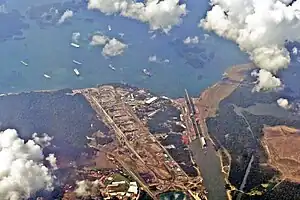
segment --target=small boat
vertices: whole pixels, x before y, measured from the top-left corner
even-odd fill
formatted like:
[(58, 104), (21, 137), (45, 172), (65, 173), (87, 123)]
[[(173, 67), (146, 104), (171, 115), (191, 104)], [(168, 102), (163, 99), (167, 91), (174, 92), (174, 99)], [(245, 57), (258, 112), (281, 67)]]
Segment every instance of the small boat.
[(108, 25), (108, 30), (111, 31), (112, 30), (110, 25)]
[(78, 65), (82, 65), (82, 63), (76, 60), (73, 60), (72, 62)]
[(23, 64), (25, 66), (29, 66), (27, 65), (29, 64), (24, 61), (20, 61), (22, 65)]
[(117, 69), (111, 65), (113, 64), (109, 64), (109, 68), (113, 70), (114, 71)]
[(151, 77), (152, 75), (147, 69), (143, 69), (143, 73), (148, 76)]
[(73, 70), (76, 75), (76, 76), (80, 76), (80, 74), (78, 70), (79, 69), (74, 68), (76, 69)]
[(43, 76), (48, 79), (49, 79), (51, 78), (52, 77), (46, 74), (43, 75)]
[(76, 48), (79, 48), (80, 46), (80, 45), (72, 42), (71, 44), (70, 42), (70, 45)]

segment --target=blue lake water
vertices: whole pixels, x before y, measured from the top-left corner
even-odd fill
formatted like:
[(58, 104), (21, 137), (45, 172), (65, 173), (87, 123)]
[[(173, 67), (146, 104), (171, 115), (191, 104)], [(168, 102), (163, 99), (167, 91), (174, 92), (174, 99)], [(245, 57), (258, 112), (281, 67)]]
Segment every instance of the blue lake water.
[[(0, 87), (0, 93), (47, 89), (76, 88), (92, 87), (99, 84), (123, 81), (136, 86), (150, 88), (155, 92), (173, 97), (182, 96), (184, 88), (188, 88), (192, 95), (198, 95), (199, 92), (218, 80), (226, 68), (232, 65), (249, 62), (247, 56), (239, 50), (237, 46), (231, 42), (218, 37), (210, 33), (210, 37), (204, 41), (204, 31), (196, 26), (208, 8), (208, 3), (204, 1), (192, 0), (187, 2), (188, 14), (181, 25), (173, 28), (171, 32), (167, 35), (156, 32), (156, 39), (149, 39), (155, 33), (148, 33), (150, 26), (137, 21), (118, 16), (107, 16), (95, 11), (82, 10), (74, 15), (70, 20), (71, 24), (66, 24), (51, 26), (41, 29), (34, 20), (25, 19), (25, 22), (29, 24), (30, 28), (24, 31), (25, 40), (9, 40), (1, 42), (0, 49), (1, 60)], [(201, 40), (197, 47), (214, 53), (214, 59), (204, 64), (202, 68), (195, 69), (186, 63), (186, 59), (178, 55), (177, 51), (180, 51), (181, 45), (174, 46), (170, 44), (174, 39), (181, 41), (188, 36), (198, 36)], [(123, 55), (108, 59), (104, 58), (101, 54), (102, 49), (99, 47), (93, 48), (89, 46), (88, 36), (96, 31), (101, 31), (108, 36), (117, 38), (129, 45)], [(10, 0), (7, 4), (7, 10), (17, 9), (24, 15), (29, 6), (36, 5), (49, 4), (61, 1), (53, 0), (49, 1), (33, 0), (22, 1)], [(69, 45), (73, 32), (81, 32), (80, 49), (73, 48)], [(171, 60), (168, 64), (149, 63), (147, 58), (152, 55), (157, 55), (158, 58)], [(148, 68), (154, 76), (149, 78), (142, 76), (142, 68)], [(76, 66), (80, 70), (81, 77), (75, 77), (73, 70)], [(74, 58), (84, 64), (78, 67), (71, 63)], [(113, 64), (117, 70), (113, 72), (108, 66), (109, 62)], [(28, 67), (22, 65), (20, 61), (25, 59), (29, 63)], [(94, 22), (85, 22), (82, 18), (93, 18)], [(43, 77), (44, 73), (51, 75), (51, 80)], [(124, 38), (120, 39), (119, 32), (125, 33)], [(112, 26), (112, 31), (107, 30), (108, 23)], [(199, 75), (203, 78), (198, 80)]]

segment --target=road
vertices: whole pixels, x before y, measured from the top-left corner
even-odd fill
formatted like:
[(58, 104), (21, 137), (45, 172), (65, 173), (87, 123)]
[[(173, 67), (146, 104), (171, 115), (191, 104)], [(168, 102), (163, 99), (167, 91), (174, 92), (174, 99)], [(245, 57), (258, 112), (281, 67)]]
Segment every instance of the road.
[(241, 199), (243, 193), (242, 193), (246, 183), (249, 173), (251, 169), (252, 164), (254, 160), (254, 155), (252, 155), (247, 167), (242, 183), (239, 189), (239, 191), (241, 191), (238, 195), (236, 199), (239, 200)]

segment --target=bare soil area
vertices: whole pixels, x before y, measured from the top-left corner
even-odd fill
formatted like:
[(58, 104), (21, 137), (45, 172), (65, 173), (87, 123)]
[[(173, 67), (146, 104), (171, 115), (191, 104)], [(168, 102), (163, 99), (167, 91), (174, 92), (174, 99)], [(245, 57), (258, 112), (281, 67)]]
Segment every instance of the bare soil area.
[(300, 182), (300, 130), (293, 128), (285, 126), (275, 126), (273, 127), (266, 127), (262, 130), (264, 134), (262, 142), (265, 149), (268, 155), (268, 161), (270, 165), (280, 171), (284, 179), (288, 179), (296, 182)]
[(244, 80), (245, 76), (245, 72), (249, 71), (250, 69), (254, 68), (254, 64), (245, 64), (241, 65), (238, 65), (231, 67), (225, 71), (224, 76), (223, 74), (223, 79), (207, 89), (203, 92), (201, 94), (199, 98), (195, 100), (195, 104), (201, 114), (200, 118), (202, 119), (206, 119), (208, 117), (213, 117), (215, 116), (218, 109), (218, 106), (220, 102), (231, 94), (241, 83)]

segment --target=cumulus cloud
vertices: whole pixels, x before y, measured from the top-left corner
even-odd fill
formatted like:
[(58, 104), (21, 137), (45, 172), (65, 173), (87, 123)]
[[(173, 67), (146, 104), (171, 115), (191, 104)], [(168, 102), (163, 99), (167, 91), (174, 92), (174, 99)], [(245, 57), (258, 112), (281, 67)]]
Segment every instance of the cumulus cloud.
[(152, 55), (154, 56), (149, 56), (148, 61), (151, 62), (157, 62), (158, 61), (156, 55)]
[(149, 38), (152, 40), (156, 38), (156, 34), (154, 34)]
[(99, 185), (99, 181), (97, 180), (96, 180), (92, 182), (87, 180), (81, 180), (83, 181), (78, 181), (76, 182), (77, 188), (75, 190), (75, 194), (80, 197), (85, 197), (91, 195), (93, 191), (97, 190), (98, 187), (97, 186)]
[(80, 35), (82, 35), (78, 32), (74, 32), (73, 34), (72, 32), (72, 41), (76, 43), (80, 42), (79, 41)]
[(107, 57), (107, 56), (111, 57), (115, 56), (120, 55), (124, 52), (125, 48), (127, 48), (127, 45), (118, 40), (114, 38), (110, 40), (105, 44), (105, 45), (102, 51), (102, 55)]
[[(290, 56), (285, 46), (286, 41), (299, 41), (300, 21), (300, 15), (299, 11), (300, 7), (300, 1), (284, 0), (211, 0), (212, 8), (211, 10), (207, 12), (206, 18), (201, 20), (199, 25), (207, 30), (213, 31), (218, 35), (234, 41), (239, 45), (240, 49), (248, 53), (252, 61), (260, 68), (268, 71), (275, 75), (278, 70), (286, 68), (290, 62)], [(278, 78), (274, 77), (272, 79), (279, 83)], [(260, 84), (262, 88), (266, 86)]]
[(66, 19), (73, 17), (73, 11), (69, 10), (66, 10), (63, 14), (58, 21), (58, 24), (60, 24), (64, 23)]
[(281, 107), (285, 109), (289, 109), (290, 108), (289, 101), (288, 100), (283, 98), (279, 98), (277, 101), (277, 104)]
[(251, 74), (252, 76), (257, 77), (257, 81), (256, 85), (253, 90), (258, 92), (262, 90), (268, 90), (280, 87), (281, 86), (282, 86), (281, 80), (273, 75), (272, 73), (266, 70), (262, 69), (261, 69), (257, 72), (258, 71), (253, 71)]
[(53, 182), (54, 180), (48, 168), (43, 165), (44, 156), (42, 147), (37, 144), (34, 140), (29, 140), (26, 142), (19, 137), (17, 131), (13, 129), (8, 129), (0, 133), (0, 158), (1, 162), (0, 169), (0, 199), (5, 200), (15, 200), (26, 199), (33, 195), (38, 191), (42, 189), (53, 190)]
[(292, 52), (295, 56), (296, 55), (298, 54), (298, 50), (297, 47), (293, 47)]
[(32, 138), (34, 142), (42, 147), (46, 147), (50, 145), (51, 145), (51, 141), (53, 140), (53, 137), (50, 137), (48, 134), (44, 133), (43, 134), (33, 133)]
[(149, 24), (151, 30), (157, 30), (159, 29), (165, 32), (169, 32), (173, 25), (178, 25), (181, 21), (183, 16), (186, 15), (186, 4), (180, 4), (178, 0), (146, 0), (146, 2), (137, 2), (134, 0), (89, 0), (88, 5), (88, 9), (96, 9), (108, 15), (118, 13), (123, 16), (141, 21)]
[(157, 57), (156, 55), (151, 55), (153, 56), (149, 56), (148, 59), (149, 62), (158, 63), (168, 63), (171, 61), (167, 59), (162, 59)]
[(199, 38), (197, 36), (191, 37), (190, 36), (186, 38), (183, 40), (184, 45), (185, 44), (198, 44), (199, 42)]
[(90, 45), (95, 46), (100, 45), (104, 45), (109, 41), (109, 37), (108, 37), (104, 35), (96, 34), (97, 35), (93, 35), (91, 39)]
[(8, 13), (7, 10), (6, 6), (7, 5), (3, 4), (1, 5), (0, 6), (0, 13)]
[(47, 158), (46, 156), (46, 159), (54, 170), (58, 169), (57, 168), (57, 160), (54, 154), (49, 154)]

